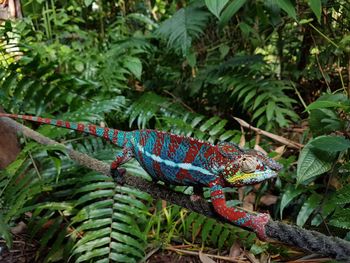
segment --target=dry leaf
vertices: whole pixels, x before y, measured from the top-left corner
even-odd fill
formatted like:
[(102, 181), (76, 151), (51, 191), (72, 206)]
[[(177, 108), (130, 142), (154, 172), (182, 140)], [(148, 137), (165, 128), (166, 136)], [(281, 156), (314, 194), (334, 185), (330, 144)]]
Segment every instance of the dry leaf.
[(231, 258), (235, 258), (239, 257), (242, 253), (241, 245), (237, 242), (234, 242), (231, 247), (230, 249), (229, 256)]
[(259, 151), (265, 154), (266, 156), (267, 154), (267, 153), (262, 147), (257, 144), (254, 146), (254, 150)]
[(201, 253), (203, 252), (201, 250), (199, 253), (199, 260), (200, 258), (201, 262), (206, 263), (217, 263), (205, 254)]
[(269, 206), (273, 204), (277, 204), (276, 203), (278, 199), (278, 197), (274, 195), (268, 194), (265, 195), (260, 198), (260, 203), (265, 204), (263, 205)]

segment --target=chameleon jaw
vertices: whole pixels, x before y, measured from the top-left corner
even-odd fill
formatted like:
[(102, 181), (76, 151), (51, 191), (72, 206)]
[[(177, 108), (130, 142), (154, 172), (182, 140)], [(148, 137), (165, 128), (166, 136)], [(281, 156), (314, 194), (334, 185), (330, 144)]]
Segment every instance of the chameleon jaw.
[(239, 171), (235, 174), (231, 176), (228, 176), (225, 178), (227, 182), (235, 186), (240, 186), (247, 185), (256, 184), (269, 179), (277, 177), (277, 173), (275, 171), (268, 169), (270, 170), (260, 171), (255, 171), (251, 173), (244, 173), (240, 171)]

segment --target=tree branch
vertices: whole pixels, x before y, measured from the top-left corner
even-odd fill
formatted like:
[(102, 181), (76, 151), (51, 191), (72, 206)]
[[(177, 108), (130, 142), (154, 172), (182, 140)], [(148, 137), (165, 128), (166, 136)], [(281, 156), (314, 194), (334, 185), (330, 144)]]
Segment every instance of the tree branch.
[[(277, 221), (270, 220), (266, 226), (267, 237), (275, 239), (289, 245), (295, 246), (319, 254), (338, 259), (350, 259), (350, 242), (334, 237), (330, 237), (315, 231), (308, 230), (295, 226), (288, 225)], [(193, 202), (191, 201), (189, 196), (182, 193), (176, 192), (157, 184), (145, 180), (135, 176), (125, 175), (126, 184), (148, 193), (158, 199), (163, 199), (175, 204), (193, 211), (215, 219), (222, 222), (229, 223), (224, 219), (218, 216), (214, 211), (211, 205), (203, 199)], [(110, 170), (109, 165), (74, 150), (68, 148), (63, 145), (66, 149), (69, 157), (81, 165), (89, 168), (93, 170), (104, 174), (110, 176)], [(60, 144), (55, 141), (48, 138), (24, 126), (9, 118), (2, 118), (2, 122), (10, 126), (19, 132), (41, 144), (47, 145)]]

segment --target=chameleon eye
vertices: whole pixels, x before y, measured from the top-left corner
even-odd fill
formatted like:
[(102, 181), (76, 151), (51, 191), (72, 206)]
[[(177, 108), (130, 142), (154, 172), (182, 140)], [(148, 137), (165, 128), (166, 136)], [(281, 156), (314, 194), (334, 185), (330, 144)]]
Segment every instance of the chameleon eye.
[(257, 167), (258, 163), (257, 159), (255, 157), (251, 156), (246, 156), (241, 159), (241, 168), (240, 168), (243, 173), (251, 173), (255, 171)]

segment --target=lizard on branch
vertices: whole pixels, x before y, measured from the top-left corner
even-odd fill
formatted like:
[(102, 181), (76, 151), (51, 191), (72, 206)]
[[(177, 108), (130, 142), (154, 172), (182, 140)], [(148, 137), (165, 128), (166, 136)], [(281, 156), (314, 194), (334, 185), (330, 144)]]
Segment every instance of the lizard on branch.
[(243, 150), (235, 144), (226, 142), (220, 142), (215, 145), (192, 138), (155, 130), (147, 130), (124, 131), (92, 125), (32, 116), (0, 113), (0, 117), (17, 118), (74, 130), (103, 138), (124, 149), (118, 153), (111, 165), (111, 173), (119, 178), (124, 174), (117, 168), (134, 157), (154, 181), (162, 181), (170, 184), (192, 186), (196, 188), (209, 187), (212, 204), (216, 212), (227, 220), (238, 226), (243, 227), (255, 232), (260, 239), (266, 240), (265, 226), (269, 220), (269, 215), (264, 213), (250, 213), (238, 207), (227, 206), (223, 187), (237, 187), (254, 184), (276, 177), (278, 172), (282, 167), (279, 163), (254, 150)]

